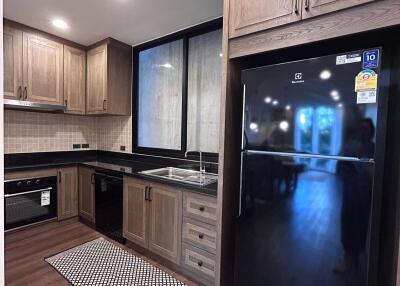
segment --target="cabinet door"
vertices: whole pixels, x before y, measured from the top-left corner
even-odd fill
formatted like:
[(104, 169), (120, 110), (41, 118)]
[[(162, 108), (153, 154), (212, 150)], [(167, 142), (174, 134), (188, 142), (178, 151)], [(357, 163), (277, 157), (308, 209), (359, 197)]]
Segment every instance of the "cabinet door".
[(94, 179), (93, 181), (94, 170), (92, 169), (80, 167), (78, 171), (79, 175), (78, 181), (79, 183), (79, 190), (78, 188), (79, 196), (79, 216), (80, 216), (94, 223), (95, 221), (95, 215), (94, 194), (95, 196), (94, 187)]
[(87, 113), (92, 114), (100, 113), (104, 113), (106, 111), (107, 89), (107, 45), (102, 45), (91, 50), (87, 54)]
[(145, 193), (146, 185), (144, 182), (130, 178), (124, 177), (124, 194), (123, 198), (124, 202), (123, 209), (123, 235), (125, 238), (146, 248), (148, 247), (147, 220), (148, 214), (147, 210), (148, 206), (148, 201), (146, 201)]
[(22, 31), (8, 26), (4, 26), (3, 41), (4, 63), (4, 97), (10, 99), (22, 99)]
[(149, 249), (153, 252), (177, 264), (180, 264), (181, 239), (182, 209), (182, 192), (176, 189), (158, 186), (152, 186), (150, 193), (150, 218), (149, 225), (150, 229), (149, 242)]
[(63, 45), (48, 39), (29, 33), (23, 33), (23, 77), (25, 92), (28, 101), (50, 104), (63, 104)]
[(86, 89), (85, 85), (86, 83), (86, 51), (81, 50), (64, 45), (64, 100), (67, 107), (67, 113), (85, 114), (85, 109), (86, 99), (85, 101)]
[(73, 217), (78, 215), (78, 185), (77, 178), (78, 180), (77, 171), (77, 167), (72, 167), (70, 168), (64, 168), (59, 170), (58, 173), (58, 219), (60, 220)]
[(303, 9), (302, 18), (304, 19), (332, 12), (358, 5), (374, 1), (377, 0), (303, 0)]
[(230, 38), (237, 37), (243, 35), (260, 31), (274, 27), (297, 21), (301, 19), (300, 6), (301, 0), (232, 0), (230, 8), (230, 22), (229, 33)]

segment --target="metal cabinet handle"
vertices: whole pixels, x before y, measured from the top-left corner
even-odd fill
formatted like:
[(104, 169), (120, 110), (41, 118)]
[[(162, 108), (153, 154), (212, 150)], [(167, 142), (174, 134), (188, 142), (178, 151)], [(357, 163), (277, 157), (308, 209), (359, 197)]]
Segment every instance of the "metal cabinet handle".
[(295, 0), (295, 4), (294, 9), (295, 14), (299, 15), (297, 14), (299, 14), (299, 7), (298, 3), (299, 5), (298, 1), (300, 0)]
[(308, 11), (310, 7), (310, 0), (305, 0), (305, 2), (304, 7), (306, 11)]
[(202, 261), (198, 261), (198, 263), (197, 263), (199, 267), (202, 267), (203, 266), (203, 262)]
[(103, 101), (103, 109), (104, 111), (107, 110), (107, 101), (105, 98)]
[(151, 193), (152, 188), (150, 185), (148, 188), (148, 199), (151, 203), (152, 199), (151, 196), (152, 198)]
[(148, 186), (146, 186), (145, 189), (145, 198), (144, 198), (146, 202), (148, 199)]
[(199, 236), (198, 234), (199, 239), (203, 239), (204, 237), (204, 235), (200, 233)]
[(68, 107), (68, 99), (65, 99), (65, 106)]
[(23, 100), (26, 100), (27, 98), (27, 88), (25, 85), (24, 90), (24, 95)]
[(61, 183), (61, 171), (58, 171), (58, 182)]
[(18, 89), (18, 97), (21, 101), (23, 96), (22, 91), (22, 86), (19, 86)]
[(91, 176), (91, 184), (95, 184), (95, 173), (92, 173)]

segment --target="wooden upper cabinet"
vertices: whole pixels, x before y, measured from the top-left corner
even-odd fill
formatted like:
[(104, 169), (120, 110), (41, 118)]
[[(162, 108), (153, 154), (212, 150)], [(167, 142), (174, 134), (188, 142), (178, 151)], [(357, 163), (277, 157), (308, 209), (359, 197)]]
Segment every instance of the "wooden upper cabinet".
[(303, 10), (302, 17), (304, 19), (313, 17), (332, 12), (338, 11), (347, 8), (366, 3), (375, 1), (377, 0), (302, 0), (302, 6)]
[(150, 192), (150, 214), (149, 249), (153, 252), (177, 264), (180, 264), (181, 244), (182, 204), (182, 192), (176, 189), (163, 186), (156, 186), (152, 185)]
[(131, 115), (131, 92), (132, 70), (132, 47), (112, 39), (108, 39), (97, 44), (87, 52), (87, 102), (86, 106), (88, 115), (89, 114)]
[(3, 39), (4, 63), (4, 97), (10, 99), (22, 99), (22, 53), (22, 45), (23, 33), (19, 30), (12, 27), (4, 26)]
[(230, 0), (230, 15), (229, 24), (230, 22), (229, 37), (231, 38), (279, 26), (301, 20), (301, 0)]
[(69, 168), (63, 168), (58, 171), (58, 187), (57, 191), (58, 199), (58, 220), (70, 218), (78, 215), (78, 180), (77, 167), (71, 167)]
[(124, 177), (124, 192), (123, 196), (124, 200), (123, 211), (123, 236), (129, 240), (145, 248), (149, 247), (148, 246), (148, 231), (147, 224), (148, 210), (148, 205), (145, 194), (146, 190), (146, 183), (132, 178)]
[(67, 107), (67, 113), (81, 114), (85, 114), (86, 82), (86, 51), (78, 49), (68, 46), (64, 45), (64, 102)]
[(28, 101), (59, 105), (63, 104), (63, 44), (45, 38), (33, 33), (27, 33), (23, 32), (23, 71), (24, 92)]
[(79, 167), (78, 170), (78, 177), (79, 209), (79, 216), (80, 216), (89, 221), (95, 223), (95, 203), (94, 176), (94, 170), (89, 168)]

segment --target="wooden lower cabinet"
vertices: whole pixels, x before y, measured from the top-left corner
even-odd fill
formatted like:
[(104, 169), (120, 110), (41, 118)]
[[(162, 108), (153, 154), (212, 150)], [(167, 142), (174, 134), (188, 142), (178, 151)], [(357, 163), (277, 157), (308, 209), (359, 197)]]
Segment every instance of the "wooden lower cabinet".
[(58, 170), (58, 186), (57, 190), (58, 202), (58, 220), (61, 220), (73, 217), (78, 215), (78, 171), (77, 167), (71, 167), (67, 168), (63, 168)]
[(79, 204), (79, 216), (91, 222), (95, 223), (95, 203), (94, 199), (95, 194), (94, 185), (94, 169), (82, 167), (79, 167), (78, 172), (78, 182)]
[(182, 191), (173, 188), (162, 186), (151, 186), (149, 191), (150, 211), (150, 221), (149, 249), (155, 253), (178, 264), (180, 263), (181, 239), (182, 209)]
[(148, 248), (148, 233), (147, 229), (148, 221), (148, 204), (145, 193), (147, 187), (146, 182), (138, 180), (133, 179), (128, 177), (124, 177), (123, 204), (123, 236), (130, 241), (135, 243), (145, 248)]
[(159, 185), (128, 177), (124, 177), (124, 206), (123, 233), (124, 237), (130, 241), (150, 250), (154, 253), (177, 264), (180, 264), (182, 211), (182, 191), (169, 187)]

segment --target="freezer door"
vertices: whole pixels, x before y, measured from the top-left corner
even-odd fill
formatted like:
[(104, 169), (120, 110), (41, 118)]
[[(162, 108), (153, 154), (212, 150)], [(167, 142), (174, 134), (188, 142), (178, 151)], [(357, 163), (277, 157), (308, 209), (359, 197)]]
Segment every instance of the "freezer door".
[[(240, 214), (236, 220), (235, 275), (235, 285), (269, 286), (291, 286), (296, 285), (319, 286), (366, 286), (369, 251), (368, 243), (373, 184), (374, 163), (307, 158), (243, 154), (243, 177), (240, 208)], [(313, 168), (312, 160), (322, 160), (324, 165), (331, 166), (331, 171), (323, 171)]]
[[(372, 96), (367, 100), (362, 99), (362, 92), (356, 92), (356, 78), (367, 70), (363, 68), (362, 56), (365, 51), (360, 51), (342, 55), (335, 55), (242, 71), (242, 81), (245, 87), (245, 99), (243, 135), (243, 149), (288, 152), (301, 152), (313, 154), (367, 158), (374, 158), (375, 144), (375, 129), (377, 125), (377, 115), (379, 96), (379, 83), (383, 76), (380, 72), (379, 64), (374, 68), (368, 69), (375, 76), (370, 82), (372, 87), (377, 82), (376, 89), (371, 92)], [(338, 62), (338, 57), (352, 57), (356, 59), (345, 64)]]

